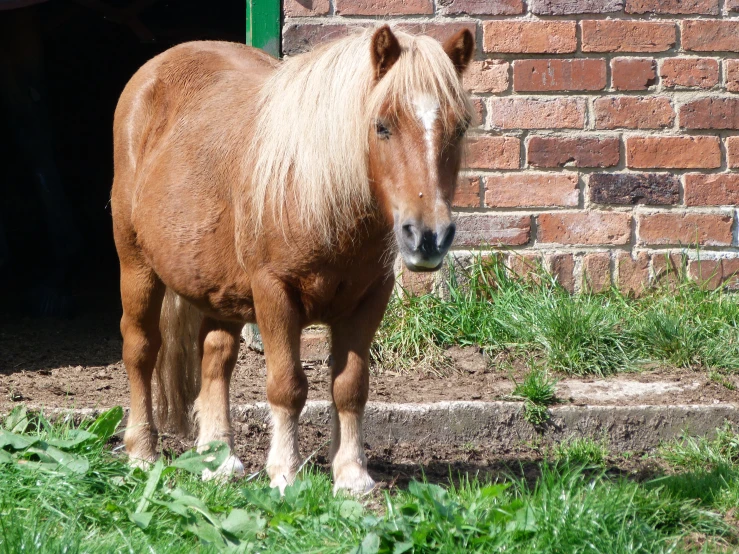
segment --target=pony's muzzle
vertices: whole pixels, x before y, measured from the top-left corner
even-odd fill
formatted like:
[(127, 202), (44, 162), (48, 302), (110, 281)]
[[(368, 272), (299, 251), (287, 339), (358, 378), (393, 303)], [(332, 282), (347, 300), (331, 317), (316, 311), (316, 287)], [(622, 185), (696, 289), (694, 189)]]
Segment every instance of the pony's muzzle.
[(455, 236), (456, 228), (454, 222), (438, 226), (435, 231), (420, 223), (409, 221), (402, 225), (397, 233), (400, 252), (408, 269), (415, 271), (435, 271), (441, 266), (444, 257), (451, 245)]

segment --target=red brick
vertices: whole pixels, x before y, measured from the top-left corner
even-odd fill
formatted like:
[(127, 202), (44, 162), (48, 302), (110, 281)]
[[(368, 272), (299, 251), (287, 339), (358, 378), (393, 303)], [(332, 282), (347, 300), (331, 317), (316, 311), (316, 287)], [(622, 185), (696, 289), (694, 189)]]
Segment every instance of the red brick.
[[(348, 34), (350, 27), (346, 25), (300, 24), (289, 24), (283, 31), (283, 53), (287, 55), (292, 55), (307, 51), (318, 44), (344, 37)], [(358, 25), (353, 25), (352, 28), (358, 27)]]
[(732, 214), (702, 214), (669, 212), (671, 213), (642, 214), (638, 218), (638, 238), (640, 243), (655, 245), (675, 245), (730, 246), (732, 241)]
[(726, 4), (726, 8), (729, 10), (734, 11), (739, 11), (739, 0), (727, 0)]
[(479, 177), (463, 176), (459, 176), (453, 203), (454, 207), (467, 208), (475, 208), (480, 207), (481, 202), (480, 197), (480, 181)]
[(726, 88), (728, 91), (735, 92), (739, 92), (739, 60), (733, 59), (727, 59), (725, 62)]
[(668, 87), (687, 87), (712, 88), (718, 84), (719, 76), (719, 65), (717, 60), (709, 58), (667, 58), (662, 64), (660, 74), (663, 86)]
[(597, 90), (603, 89), (606, 84), (606, 63), (604, 59), (553, 59), (535, 60), (527, 59), (525, 60), (516, 60), (513, 65), (513, 86), (515, 91), (564, 91)]
[(708, 136), (656, 136), (654, 137), (629, 137), (626, 141), (626, 166), (634, 168), (715, 168), (721, 165), (720, 137)]
[(676, 44), (676, 29), (674, 23), (645, 21), (617, 20), (585, 20), (581, 22), (582, 36), (582, 52), (659, 52), (668, 50)]
[(719, 206), (723, 205), (730, 206), (739, 205), (739, 174), (735, 173), (722, 173), (718, 174), (689, 174), (685, 176), (685, 189), (684, 198), (686, 206)]
[(576, 31), (576, 23), (572, 21), (526, 21), (494, 20), (483, 22), (483, 49), (487, 52), (514, 53), (570, 53), (575, 51), (577, 46)]
[(656, 65), (654, 60), (650, 58), (640, 58), (618, 57), (611, 60), (612, 86), (618, 90), (645, 90), (656, 83)]
[(485, 60), (483, 61), (472, 61), (464, 74), (463, 78), (464, 86), (469, 92), (478, 93), (499, 93), (508, 89), (509, 80), (508, 75), (509, 63), (502, 60)]
[(472, 103), (475, 113), (475, 118), (473, 121), (473, 125), (477, 127), (484, 125), (485, 121), (485, 116), (486, 112), (485, 103), (483, 99), (479, 98), (473, 98)]
[(454, 246), (465, 247), (494, 246), (498, 245), (519, 246), (529, 243), (531, 226), (530, 217), (525, 216), (502, 214), (488, 214), (472, 213), (468, 214), (457, 214), (457, 231)]
[(535, 173), (523, 172), (485, 177), (485, 206), (496, 208), (539, 207), (550, 207), (555, 206), (574, 207), (578, 205), (579, 192), (577, 173)]
[(286, 17), (302, 17), (326, 15), (330, 12), (330, 5), (329, 0), (285, 0), (283, 7), (284, 11)]
[(727, 137), (726, 141), (727, 163), (728, 167), (734, 169), (739, 168), (739, 136), (733, 136), (731, 137)]
[(693, 279), (699, 281), (704, 288), (711, 290), (718, 288), (721, 284), (723, 280), (721, 260), (691, 260), (688, 264), (688, 275)]
[(595, 125), (597, 129), (631, 128), (636, 129), (653, 129), (671, 126), (674, 122), (675, 114), (668, 97), (653, 96), (644, 97), (634, 96), (620, 96), (616, 97), (605, 97), (597, 98), (594, 103)]
[(302, 332), (300, 344), (300, 359), (303, 361), (314, 362), (319, 361), (324, 362), (329, 358), (331, 351), (331, 342), (329, 330), (325, 328), (319, 328), (315, 329), (307, 329)]
[(584, 127), (586, 107), (585, 100), (576, 98), (531, 99), (527, 98), (491, 98), (489, 105), (489, 122), (491, 126), (504, 129), (538, 129), (577, 128), (581, 129)]
[(433, 4), (431, 0), (335, 0), (335, 13), (338, 15), (381, 15), (383, 16), (402, 15), (433, 14), (434, 10)]
[(515, 15), (524, 13), (524, 5), (522, 0), (438, 0), (438, 4), (439, 13), (443, 15), (469, 14), (472, 15), (486, 15), (490, 16), (501, 15)]
[(551, 274), (564, 289), (570, 292), (574, 292), (574, 258), (572, 254), (554, 254), (547, 256), (546, 261)]
[(722, 260), (722, 276), (726, 287), (735, 290), (739, 287), (739, 258), (726, 258)]
[(619, 148), (620, 144), (618, 138), (593, 138), (585, 137), (581, 138), (533, 136), (529, 140), (527, 146), (527, 156), (528, 164), (537, 167), (561, 167), (565, 166), (584, 167), (607, 167), (617, 165), (620, 157)]
[(545, 213), (538, 216), (538, 226), (539, 242), (546, 243), (592, 245), (623, 245), (630, 241), (632, 216), (626, 213), (589, 211), (567, 212)]
[(528, 4), (531, 12), (540, 15), (565, 15), (589, 13), (608, 13), (621, 11), (623, 0), (529, 0)]
[(591, 175), (588, 183), (591, 202), (600, 204), (633, 205), (639, 204), (654, 205), (670, 205), (678, 203), (680, 186), (679, 178), (668, 173), (603, 173)]
[(626, 4), (625, 9), (626, 13), (645, 14), (695, 14), (718, 15), (719, 11), (719, 7), (718, 0), (626, 0)]
[(436, 282), (436, 273), (432, 272), (413, 272), (403, 268), (399, 278), (400, 284), (403, 289), (412, 296), (419, 296), (429, 294), (434, 290)]
[(680, 126), (689, 129), (739, 129), (739, 98), (725, 97), (710, 97), (687, 102), (681, 106), (679, 111), (680, 119)]
[(507, 266), (510, 276), (528, 282), (539, 282), (538, 276), (541, 271), (541, 257), (537, 254), (524, 252), (520, 253), (515, 252), (508, 255)]
[(582, 264), (582, 279), (583, 277), (582, 290), (597, 293), (607, 290), (611, 287), (610, 260), (610, 254), (605, 252), (603, 253), (596, 253), (585, 255)]
[(471, 32), (474, 37), (476, 34), (476, 23), (472, 22), (439, 23), (435, 22), (422, 22), (420, 23), (401, 23), (397, 27), (411, 34), (422, 35), (427, 35), (442, 43), (460, 31), (466, 29)]
[(644, 291), (648, 283), (649, 277), (649, 257), (647, 253), (641, 252), (634, 257), (630, 254), (625, 252), (618, 252), (616, 260), (616, 269), (617, 285), (620, 290), (625, 294), (638, 296)]
[(718, 20), (688, 20), (682, 21), (682, 46), (684, 50), (703, 51), (724, 51), (739, 52), (739, 20)]
[(492, 136), (478, 135), (470, 139), (468, 146), (468, 150), (464, 165), (469, 168), (486, 169), (517, 169), (520, 165), (520, 141), (517, 137), (503, 136)]
[(655, 254), (652, 257), (653, 284), (675, 284), (679, 282), (684, 275), (685, 270), (684, 265), (685, 260), (682, 254), (678, 252)]

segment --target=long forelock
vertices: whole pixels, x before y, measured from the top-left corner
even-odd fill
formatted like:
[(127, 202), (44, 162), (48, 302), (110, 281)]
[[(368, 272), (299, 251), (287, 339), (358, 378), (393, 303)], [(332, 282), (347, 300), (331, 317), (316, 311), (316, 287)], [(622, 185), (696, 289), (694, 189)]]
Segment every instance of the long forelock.
[(376, 85), (369, 55), (372, 29), (322, 46), (311, 52), (287, 60), (265, 84), (260, 93), (254, 134), (248, 159), (253, 160), (246, 175), (249, 228), (258, 232), (267, 216), (281, 223), (288, 201), (297, 211), (297, 215), (303, 229), (326, 242), (331, 242), (339, 232), (351, 229), (359, 218), (370, 212), (373, 201), (368, 178), (369, 129), (378, 113), (389, 105), (399, 111), (412, 109), (413, 100), (420, 94), (434, 96), (443, 108), (451, 109), (458, 120), (468, 118), (472, 112), (470, 103), (453, 66), (440, 44), (431, 38), (394, 31), (401, 45), (401, 57)]

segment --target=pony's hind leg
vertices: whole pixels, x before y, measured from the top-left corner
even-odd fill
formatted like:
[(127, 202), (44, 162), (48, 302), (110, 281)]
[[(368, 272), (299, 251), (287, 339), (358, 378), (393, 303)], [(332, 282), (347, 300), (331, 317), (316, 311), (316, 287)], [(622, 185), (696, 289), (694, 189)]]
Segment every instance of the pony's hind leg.
[(131, 397), (128, 423), (124, 436), (126, 450), (133, 464), (145, 464), (156, 460), (157, 432), (154, 423), (152, 409), (152, 375), (161, 343), (159, 324), (160, 310), (165, 288), (163, 284), (151, 269), (142, 265), (131, 266), (121, 263), (121, 293), (123, 312), (120, 326), (123, 339), (123, 359), (129, 379)]
[(201, 326), (199, 342), (202, 354), (201, 387), (199, 395), (194, 404), (194, 408), (199, 428), (197, 445), (199, 449), (214, 441), (222, 441), (228, 443), (232, 453), (216, 471), (204, 470), (203, 480), (215, 478), (224, 479), (234, 476), (241, 477), (244, 473), (243, 463), (233, 454), (234, 443), (230, 415), (229, 389), (231, 376), (237, 360), (238, 354), (241, 324), (219, 321), (206, 317)]
[(376, 485), (367, 470), (367, 460), (364, 452), (363, 425), (364, 408), (367, 401), (369, 388), (369, 351), (373, 337), (382, 318), (393, 284), (394, 280), (390, 277), (364, 299), (358, 308), (351, 316), (332, 325), (332, 380), (333, 422), (331, 451), (330, 455), (334, 480), (334, 492), (345, 490), (357, 494), (369, 492)]
[(263, 339), (267, 369), (267, 397), (271, 411), (273, 433), (266, 466), (272, 487), (278, 487), (282, 493), (286, 486), (293, 482), (301, 461), (298, 442), (298, 426), (299, 416), (307, 400), (308, 382), (300, 362), (300, 328), (298, 311), (293, 301), (285, 291), (282, 284), (272, 279), (263, 277), (264, 281), (254, 280), (255, 304), (259, 328)]

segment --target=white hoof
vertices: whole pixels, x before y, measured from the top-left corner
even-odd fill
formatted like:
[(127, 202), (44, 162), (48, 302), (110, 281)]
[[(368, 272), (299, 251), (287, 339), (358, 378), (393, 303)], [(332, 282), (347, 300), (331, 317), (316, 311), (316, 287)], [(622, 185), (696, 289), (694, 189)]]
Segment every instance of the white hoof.
[(279, 489), (281, 495), (284, 495), (284, 492), (287, 486), (291, 485), (295, 479), (295, 472), (293, 471), (283, 470), (275, 468), (268, 468), (268, 474), (271, 476), (270, 487)]
[(202, 477), (202, 481), (216, 480), (224, 482), (233, 479), (239, 479), (245, 475), (245, 470), (241, 461), (235, 455), (231, 455), (214, 471), (207, 469), (203, 470)]
[(156, 459), (149, 459), (134, 457), (130, 456), (128, 462), (130, 466), (134, 469), (140, 469), (148, 473)]
[(375, 486), (375, 482), (369, 475), (366, 469), (358, 463), (349, 463), (334, 471), (334, 487), (333, 492), (335, 496), (340, 491), (345, 491), (351, 494), (359, 496), (364, 495), (372, 491)]

